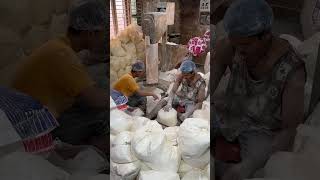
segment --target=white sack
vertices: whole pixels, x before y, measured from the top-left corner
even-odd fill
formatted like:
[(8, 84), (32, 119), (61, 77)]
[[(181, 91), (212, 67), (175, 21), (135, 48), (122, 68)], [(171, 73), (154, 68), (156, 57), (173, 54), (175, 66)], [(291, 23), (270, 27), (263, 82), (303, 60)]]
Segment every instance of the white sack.
[(116, 104), (111, 96), (110, 97), (110, 108), (112, 108), (116, 107)]
[(192, 167), (194, 168), (203, 169), (207, 166), (210, 161), (210, 149), (206, 149), (208, 150), (202, 154), (198, 156), (193, 156), (183, 155), (182, 153), (182, 159), (188, 164)]
[(303, 153), (313, 153), (318, 154), (318, 153), (320, 150), (320, 127), (313, 127), (308, 125), (302, 124), (300, 125), (299, 125), (297, 129), (297, 133), (295, 139), (294, 148), (294, 152)]
[(203, 119), (209, 121), (210, 121), (210, 110), (205, 110), (199, 109), (195, 111), (194, 112), (192, 116), (194, 118), (198, 118)]
[(115, 163), (111, 161), (110, 162), (111, 167), (110, 168), (111, 174), (114, 174), (115, 176), (116, 177), (112, 177), (116, 180), (135, 180), (139, 173), (141, 166), (140, 162), (139, 161), (131, 162), (133, 163), (119, 164)]
[(139, 129), (146, 125), (150, 122), (151, 122), (151, 120), (145, 117), (135, 116), (133, 116), (133, 123), (131, 129), (132, 132), (134, 132)]
[(87, 148), (82, 151), (81, 151), (72, 159), (66, 161), (66, 165), (65, 168), (72, 174), (76, 173), (78, 174), (91, 175), (95, 175), (102, 171), (106, 168), (107, 164), (105, 160), (98, 152), (91, 148)]
[(177, 146), (173, 146), (168, 142), (166, 142), (163, 146), (161, 150), (158, 155), (154, 157), (151, 161), (145, 162), (145, 164), (149, 167), (154, 170), (170, 172), (174, 172), (176, 173), (178, 171), (181, 159), (181, 154), (178, 147)]
[(318, 154), (317, 156), (306, 154), (302, 155), (302, 154), (286, 152), (279, 152), (275, 154), (271, 156), (271, 157), (268, 161), (264, 169), (264, 173), (266, 178), (277, 178), (287, 180), (314, 180), (319, 179), (319, 169), (320, 163)]
[(139, 108), (137, 108), (132, 112), (129, 114), (132, 116), (140, 116), (140, 117), (144, 116), (144, 112)]
[(164, 132), (166, 136), (167, 141), (172, 145), (174, 146), (178, 145), (177, 138), (178, 136), (179, 126), (175, 126), (171, 127), (168, 127), (164, 129)]
[(132, 141), (132, 151), (139, 160), (147, 162), (152, 162), (153, 159), (157, 156), (158, 156), (161, 151), (166, 139), (165, 140), (165, 135), (161, 126), (159, 123), (153, 121), (149, 123), (148, 124), (148, 125), (141, 128), (134, 133)]
[(195, 169), (192, 170), (184, 175), (182, 179), (183, 180), (209, 180), (209, 179), (206, 174), (206, 172), (201, 170)]
[(124, 112), (120, 110), (116, 109), (110, 112), (110, 124), (111, 134), (117, 135), (118, 134), (121, 132), (126, 131), (130, 131), (133, 122), (132, 121), (132, 117)]
[(178, 134), (178, 141), (179, 147), (183, 155), (188, 156), (198, 156), (202, 154), (209, 148), (210, 144), (210, 129), (209, 122), (205, 120), (201, 119), (193, 118), (187, 118), (180, 126)]
[(110, 153), (110, 157), (113, 162), (122, 164), (129, 163), (136, 161), (137, 159), (131, 151), (131, 145), (132, 133), (127, 131), (125, 131), (120, 133), (116, 136), (116, 137), (111, 146)]
[(110, 149), (111, 147), (111, 146), (116, 137), (115, 135), (110, 134)]
[(139, 179), (137, 180), (180, 180), (179, 175), (177, 173), (161, 171), (156, 171), (153, 170), (149, 171), (140, 171), (139, 175)]
[(27, 177), (32, 177), (32, 180), (67, 180), (70, 176), (68, 173), (57, 167), (56, 167), (46, 160), (41, 157), (42, 156), (32, 155), (27, 153), (21, 152), (14, 152), (0, 159), (0, 174), (1, 180), (25, 180), (29, 178)]
[(141, 163), (141, 171), (147, 171), (152, 170), (149, 166), (142, 162)]
[[(210, 178), (210, 162), (206, 168), (206, 174), (209, 180)], [(213, 180), (215, 178), (215, 174), (213, 174), (212, 176)], [(213, 166), (213, 173), (215, 169), (214, 168)], [(213, 164), (214, 166), (214, 163)]]
[(178, 172), (181, 178), (182, 177), (185, 175), (185, 174), (193, 169), (193, 167), (188, 164), (182, 159), (180, 163), (180, 164)]
[(170, 127), (175, 126), (176, 126), (178, 121), (177, 118), (177, 111), (174, 109), (172, 108), (167, 112), (162, 109), (158, 112), (157, 120), (159, 123)]

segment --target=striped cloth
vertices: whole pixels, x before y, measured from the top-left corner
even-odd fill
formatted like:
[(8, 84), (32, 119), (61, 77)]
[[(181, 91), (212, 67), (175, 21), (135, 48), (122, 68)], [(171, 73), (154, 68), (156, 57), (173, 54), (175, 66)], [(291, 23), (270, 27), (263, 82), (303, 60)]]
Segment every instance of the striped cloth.
[(1, 124), (0, 133), (0, 146), (6, 145), (12, 143), (19, 141), (22, 141), (24, 145), (27, 152), (39, 152), (45, 150), (47, 150), (53, 146), (53, 141), (50, 132), (59, 125), (58, 123), (52, 114), (42, 105), (31, 97), (26, 95), (6, 88), (0, 87), (0, 126)]

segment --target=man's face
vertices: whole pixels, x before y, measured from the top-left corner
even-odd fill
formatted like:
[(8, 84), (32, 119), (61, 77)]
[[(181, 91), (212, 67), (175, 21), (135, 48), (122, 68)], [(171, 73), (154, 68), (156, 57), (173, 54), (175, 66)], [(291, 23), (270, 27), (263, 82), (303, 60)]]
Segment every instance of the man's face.
[(191, 81), (193, 78), (195, 74), (194, 72), (189, 72), (191, 73), (182, 73), (182, 77), (188, 81)]
[(257, 37), (229, 37), (229, 39), (232, 45), (236, 50), (236, 51), (240, 56), (242, 59), (246, 61), (247, 65), (252, 67), (256, 65), (259, 60), (265, 52), (266, 51), (265, 40), (261, 39), (260, 39)]
[(144, 76), (145, 72), (143, 71), (137, 71), (136, 74), (137, 77), (142, 78)]

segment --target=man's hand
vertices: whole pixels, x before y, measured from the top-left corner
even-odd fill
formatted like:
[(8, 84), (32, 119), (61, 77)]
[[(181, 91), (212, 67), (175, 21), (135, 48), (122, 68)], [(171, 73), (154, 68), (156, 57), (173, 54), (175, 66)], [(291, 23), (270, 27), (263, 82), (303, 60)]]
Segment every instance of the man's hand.
[(160, 98), (155, 94), (151, 95), (153, 96), (154, 100), (158, 100)]

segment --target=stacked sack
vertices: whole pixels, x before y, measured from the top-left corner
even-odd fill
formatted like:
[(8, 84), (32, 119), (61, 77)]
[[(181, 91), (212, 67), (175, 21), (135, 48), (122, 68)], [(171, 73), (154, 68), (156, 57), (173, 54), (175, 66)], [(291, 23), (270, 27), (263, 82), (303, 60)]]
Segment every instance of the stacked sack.
[(266, 178), (282, 180), (302, 180), (300, 179), (309, 180), (314, 180), (319, 178), (318, 168), (320, 165), (320, 158), (319, 154), (320, 148), (320, 130), (318, 126), (302, 124), (297, 129), (297, 134), (295, 140), (294, 148), (293, 152), (278, 152), (272, 155), (266, 164), (264, 168), (264, 177)]
[[(146, 117), (136, 116), (131, 116), (120, 110), (114, 109), (111, 112), (110, 122), (111, 132), (110, 141), (111, 139), (111, 163), (111, 179), (118, 180), (122, 179), (129, 180), (160, 180), (164, 179), (171, 180), (210, 180), (210, 125), (208, 119), (198, 118), (188, 118), (179, 126), (172, 125), (163, 129), (163, 126), (156, 121), (152, 121)], [(207, 110), (210, 106), (209, 101), (204, 103), (203, 107)], [(115, 105), (110, 96), (110, 106), (114, 107)], [(171, 117), (177, 119), (177, 113)]]
[(188, 118), (181, 124), (178, 133), (178, 145), (182, 155), (182, 161), (180, 165), (179, 172), (180, 176), (185, 180), (198, 179), (204, 180), (209, 179), (209, 173), (208, 173), (210, 158), (210, 126), (209, 121), (203, 119), (197, 118)]
[(110, 61), (110, 83), (112, 83), (126, 73), (130, 72), (131, 68), (131, 64), (138, 59), (145, 61), (145, 45), (141, 30), (141, 27), (135, 24), (131, 24), (118, 34), (115, 38), (110, 41), (110, 54), (111, 52)]
[[(156, 121), (152, 121), (147, 118), (139, 116), (131, 116), (122, 111), (112, 108), (110, 121), (111, 133), (110, 139), (111, 143), (110, 147), (111, 151), (110, 161), (111, 167), (111, 179), (118, 180), (134, 180), (137, 178), (142, 179), (148, 179), (154, 177), (150, 179), (163, 179), (163, 177), (169, 177), (164, 179), (180, 180), (179, 176), (177, 173), (181, 159), (181, 155), (176, 143), (172, 143), (174, 137), (169, 140), (161, 125)], [(114, 103), (110, 96), (110, 107), (114, 107)], [(175, 136), (174, 134), (169, 137)]]

